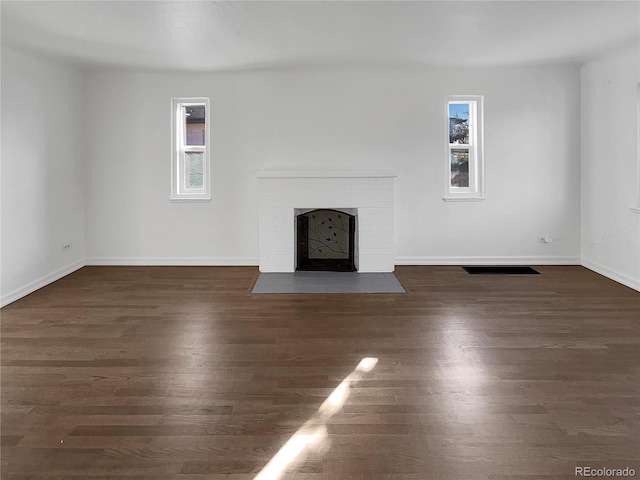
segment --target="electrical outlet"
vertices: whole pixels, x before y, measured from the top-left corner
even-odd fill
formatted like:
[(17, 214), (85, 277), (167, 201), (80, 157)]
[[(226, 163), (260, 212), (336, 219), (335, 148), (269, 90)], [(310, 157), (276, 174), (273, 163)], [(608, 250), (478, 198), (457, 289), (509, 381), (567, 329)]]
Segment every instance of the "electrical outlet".
[(70, 243), (66, 243), (68, 244), (63, 244), (61, 248), (62, 252), (64, 252), (70, 250), (72, 248), (72, 244)]

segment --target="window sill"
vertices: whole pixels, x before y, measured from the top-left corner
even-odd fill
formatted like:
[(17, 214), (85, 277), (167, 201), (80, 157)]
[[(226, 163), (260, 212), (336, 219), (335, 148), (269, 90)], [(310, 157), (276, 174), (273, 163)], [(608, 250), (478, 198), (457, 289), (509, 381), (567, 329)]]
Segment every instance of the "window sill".
[(448, 202), (482, 202), (486, 200), (486, 197), (443, 197), (443, 201)]
[(170, 198), (171, 203), (172, 202), (183, 203), (194, 202), (196, 203), (209, 202), (211, 201), (211, 197), (203, 198), (193, 198), (174, 197)]

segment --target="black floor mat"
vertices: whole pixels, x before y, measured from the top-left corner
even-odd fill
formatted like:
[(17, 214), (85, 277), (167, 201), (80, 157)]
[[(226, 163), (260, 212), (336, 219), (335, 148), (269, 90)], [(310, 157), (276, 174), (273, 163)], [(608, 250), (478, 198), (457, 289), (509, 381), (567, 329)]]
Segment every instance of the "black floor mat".
[(521, 275), (526, 274), (539, 274), (539, 272), (528, 266), (466, 266), (461, 267), (470, 274), (485, 274), (494, 275), (517, 274)]

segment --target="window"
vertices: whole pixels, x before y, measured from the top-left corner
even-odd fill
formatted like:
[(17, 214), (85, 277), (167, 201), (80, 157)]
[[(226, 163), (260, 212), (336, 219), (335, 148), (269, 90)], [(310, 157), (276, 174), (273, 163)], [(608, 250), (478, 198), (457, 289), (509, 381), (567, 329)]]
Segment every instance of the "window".
[(209, 98), (183, 98), (172, 100), (172, 175), (171, 200), (190, 201), (197, 201), (210, 200), (210, 183), (209, 174), (210, 170), (209, 151)]
[(483, 96), (449, 96), (446, 100), (447, 139), (446, 162), (446, 178), (445, 201), (466, 200), (470, 201), (483, 200), (483, 133), (482, 129), (483, 117)]

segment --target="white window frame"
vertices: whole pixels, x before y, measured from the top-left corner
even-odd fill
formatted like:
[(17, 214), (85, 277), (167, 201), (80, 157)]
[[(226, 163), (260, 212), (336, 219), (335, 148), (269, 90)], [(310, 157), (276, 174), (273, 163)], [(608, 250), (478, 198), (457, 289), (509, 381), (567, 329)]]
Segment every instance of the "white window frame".
[[(170, 200), (175, 201), (211, 201), (210, 162), (210, 105), (209, 98), (203, 97), (193, 97), (191, 98), (173, 98), (171, 102), (172, 112), (171, 119), (172, 144), (171, 167), (171, 193)], [(196, 105), (205, 105), (205, 146), (187, 146), (183, 108)], [(203, 186), (199, 188), (190, 188), (186, 183), (186, 166), (185, 156), (186, 152), (200, 152), (204, 153), (203, 166)]]
[[(480, 95), (452, 95), (445, 98), (445, 119), (446, 123), (445, 136), (446, 151), (445, 162), (445, 188), (444, 201), (484, 201), (484, 169), (483, 102), (484, 97)], [(450, 144), (449, 129), (449, 104), (470, 104), (469, 119), (469, 145)], [(453, 150), (468, 150), (469, 156), (469, 187), (456, 187), (451, 185), (451, 155)]]

